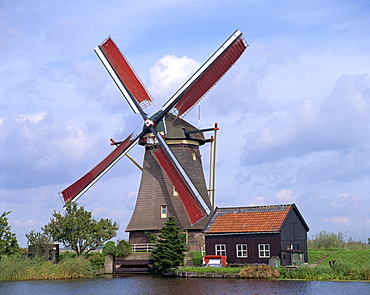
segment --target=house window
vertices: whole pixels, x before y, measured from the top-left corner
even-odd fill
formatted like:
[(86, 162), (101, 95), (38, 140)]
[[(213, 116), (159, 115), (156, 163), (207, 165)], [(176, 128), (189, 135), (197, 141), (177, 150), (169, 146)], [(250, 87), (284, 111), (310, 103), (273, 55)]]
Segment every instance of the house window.
[(247, 258), (248, 256), (247, 248), (247, 244), (237, 244), (236, 247), (237, 254), (237, 258)]
[(192, 155), (192, 159), (195, 161), (197, 158), (196, 154), (193, 150)]
[(167, 206), (166, 205), (162, 205), (161, 208), (161, 218), (167, 218)]
[(176, 190), (174, 186), (173, 189), (173, 197), (178, 198), (179, 196), (178, 192)]
[(290, 244), (288, 245), (287, 246), (287, 250), (296, 249), (294, 250), (299, 250), (299, 244)]
[(270, 256), (270, 245), (268, 244), (260, 244), (258, 245), (259, 253), (259, 258), (269, 258)]
[(226, 256), (226, 245), (224, 244), (216, 244), (215, 247), (215, 255), (219, 255)]

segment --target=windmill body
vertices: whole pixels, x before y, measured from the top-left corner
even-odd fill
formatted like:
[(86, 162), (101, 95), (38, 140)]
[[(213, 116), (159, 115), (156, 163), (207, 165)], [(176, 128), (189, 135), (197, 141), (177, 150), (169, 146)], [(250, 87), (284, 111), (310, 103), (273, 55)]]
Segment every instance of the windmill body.
[[(186, 234), (188, 249), (191, 251), (199, 251), (204, 242), (201, 233), (208, 219), (204, 218), (194, 224), (191, 224), (180, 198), (172, 183), (157, 161), (154, 153), (159, 145), (154, 143), (153, 134), (149, 133), (138, 142), (145, 147), (145, 151), (142, 175), (136, 203), (134, 211), (130, 221), (126, 229), (130, 234), (129, 238), (130, 242), (134, 244), (147, 242), (146, 232), (158, 233), (160, 229), (164, 226), (168, 216), (174, 216), (180, 226)], [(167, 114), (161, 122), (156, 128), (158, 133), (164, 136), (166, 142), (185, 170), (207, 204), (211, 207), (204, 176), (202, 161), (199, 147), (206, 143), (203, 133), (199, 132), (188, 134), (184, 133), (198, 130), (186, 121), (171, 114)]]
[(236, 30), (221, 46), (183, 85), (163, 106), (162, 109), (149, 118), (143, 109), (153, 100), (123, 55), (110, 37), (94, 50), (134, 112), (140, 114), (145, 124), (141, 133), (136, 136), (130, 135), (124, 140), (120, 142), (112, 142), (117, 146), (105, 159), (85, 175), (60, 193), (64, 204), (76, 201), (112, 167), (137, 144), (145, 146), (143, 170), (138, 196), (134, 212), (126, 230), (130, 233), (130, 242), (135, 243), (146, 242), (145, 231), (157, 232), (163, 227), (168, 216), (174, 216), (180, 225), (187, 233), (190, 251), (199, 251), (202, 242), (201, 233), (212, 210), (212, 206), (207, 191), (199, 148), (206, 141), (202, 132), (181, 118), (207, 93), (238, 59), (247, 47), (241, 32)]

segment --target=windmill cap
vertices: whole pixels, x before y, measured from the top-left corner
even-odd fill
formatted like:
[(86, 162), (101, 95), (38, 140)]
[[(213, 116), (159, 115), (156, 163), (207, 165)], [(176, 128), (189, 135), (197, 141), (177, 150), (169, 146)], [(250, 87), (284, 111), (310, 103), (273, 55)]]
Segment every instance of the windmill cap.
[[(196, 141), (200, 145), (204, 145), (206, 141), (203, 133), (201, 132), (193, 133), (189, 134), (185, 134), (185, 132), (193, 131), (197, 131), (197, 128), (186, 121), (168, 112), (164, 117), (156, 126), (156, 131), (164, 136), (166, 140), (187, 140)], [(159, 111), (149, 118), (153, 120), (159, 115), (161, 111)], [(140, 145), (145, 145), (145, 140), (142, 138), (139, 142)], [(148, 137), (154, 136), (150, 133), (147, 133), (143, 138)]]

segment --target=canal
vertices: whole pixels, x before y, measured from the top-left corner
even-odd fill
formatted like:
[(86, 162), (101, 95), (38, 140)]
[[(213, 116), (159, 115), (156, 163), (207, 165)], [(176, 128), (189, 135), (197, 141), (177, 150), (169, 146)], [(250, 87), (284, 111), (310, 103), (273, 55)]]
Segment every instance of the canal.
[(370, 283), (366, 282), (334, 282), (312, 281), (285, 281), (263, 280), (221, 279), (188, 279), (156, 277), (152, 275), (118, 276), (105, 275), (98, 277), (85, 279), (65, 280), (16, 281), (12, 281), (0, 282), (0, 294), (20, 294), (24, 295), (33, 294), (79, 294), (83, 295), (88, 294), (172, 294), (178, 295), (183, 294), (333, 294), (337, 295), (344, 294), (370, 294)]

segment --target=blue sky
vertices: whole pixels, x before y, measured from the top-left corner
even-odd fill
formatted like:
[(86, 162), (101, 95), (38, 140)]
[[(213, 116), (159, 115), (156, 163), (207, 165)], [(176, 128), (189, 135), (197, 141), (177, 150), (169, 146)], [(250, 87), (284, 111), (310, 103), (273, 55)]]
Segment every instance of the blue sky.
[[(92, 50), (110, 34), (155, 99), (147, 113), (154, 113), (217, 48), (238, 28), (250, 46), (237, 63), (185, 119), (197, 126), (199, 109), (201, 114), (200, 127), (207, 128), (218, 122), (220, 127), (217, 150), (216, 203), (218, 207), (295, 203), (310, 227), (309, 238), (320, 231), (343, 232), (346, 236), (365, 241), (370, 235), (369, 127), (370, 109), (370, 52), (370, 3), (365, 1), (70, 1), (0, 1), (0, 25), (2, 33), (0, 47), (0, 211), (11, 211), (9, 221), (22, 246), (26, 246), (25, 234), (33, 230), (37, 231), (48, 222), (53, 210), (62, 211), (62, 203), (57, 194), (93, 167), (112, 150), (108, 138), (120, 140), (141, 128), (141, 117), (133, 113)], [(111, 218), (121, 224), (118, 238), (128, 238), (124, 231), (133, 210), (141, 173), (128, 159), (124, 158), (78, 201), (97, 218)], [(130, 154), (142, 162), (143, 150), (139, 145)], [(205, 170), (208, 176), (208, 146), (202, 149)]]

